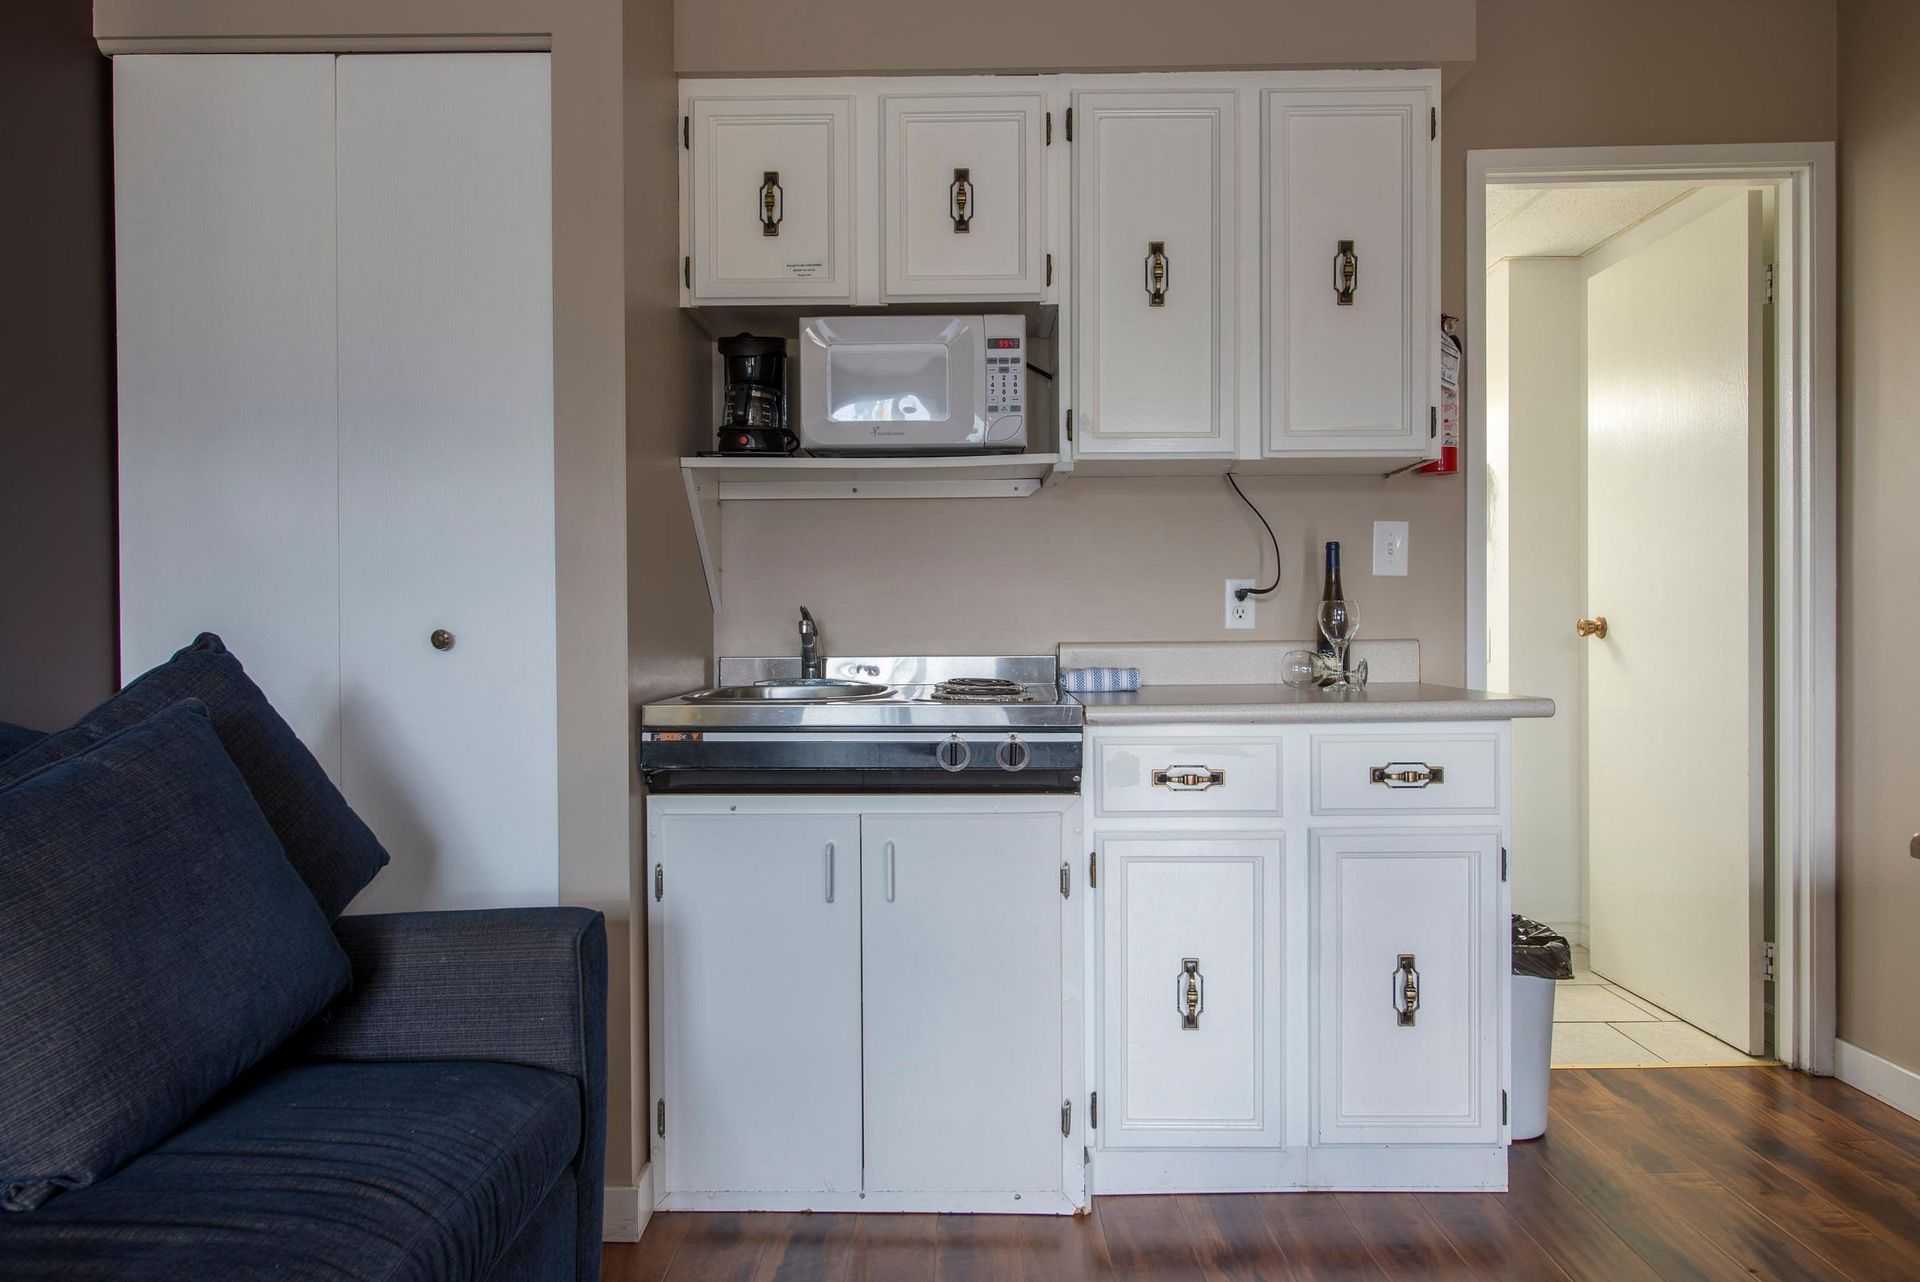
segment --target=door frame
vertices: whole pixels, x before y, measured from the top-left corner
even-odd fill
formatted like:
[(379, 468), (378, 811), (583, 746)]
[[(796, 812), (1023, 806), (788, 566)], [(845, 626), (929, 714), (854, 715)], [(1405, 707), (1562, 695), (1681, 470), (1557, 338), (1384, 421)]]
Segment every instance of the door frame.
[(1466, 479), (1466, 685), (1484, 688), (1487, 669), (1487, 483), (1485, 464), (1486, 189), (1494, 184), (1576, 184), (1640, 180), (1773, 184), (1780, 194), (1776, 276), (1777, 486), (1773, 509), (1777, 539), (1773, 587), (1776, 598), (1772, 807), (1775, 828), (1776, 1054), (1790, 1066), (1823, 1076), (1834, 1073), (1837, 998), (1836, 961), (1837, 272), (1835, 143), (1475, 150), (1467, 152), (1466, 230), (1467, 428), (1463, 444)]

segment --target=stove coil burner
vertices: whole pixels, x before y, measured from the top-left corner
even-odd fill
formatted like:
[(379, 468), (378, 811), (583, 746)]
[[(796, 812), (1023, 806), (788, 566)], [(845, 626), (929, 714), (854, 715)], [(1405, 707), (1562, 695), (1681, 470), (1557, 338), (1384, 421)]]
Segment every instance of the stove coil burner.
[(1036, 702), (1036, 698), (1017, 681), (999, 678), (963, 678), (948, 679), (937, 684), (931, 696), (936, 701), (952, 703), (1007, 704)]

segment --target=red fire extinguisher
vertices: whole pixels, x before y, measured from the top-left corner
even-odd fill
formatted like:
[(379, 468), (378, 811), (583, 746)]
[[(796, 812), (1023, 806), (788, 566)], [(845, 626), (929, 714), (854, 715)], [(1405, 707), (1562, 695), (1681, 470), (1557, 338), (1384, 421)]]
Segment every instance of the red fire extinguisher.
[(1461, 381), (1464, 350), (1459, 334), (1462, 322), (1456, 317), (1444, 314), (1441, 318), (1441, 398), (1438, 413), (1440, 457), (1415, 468), (1416, 474), (1446, 475), (1458, 472), (1462, 391)]

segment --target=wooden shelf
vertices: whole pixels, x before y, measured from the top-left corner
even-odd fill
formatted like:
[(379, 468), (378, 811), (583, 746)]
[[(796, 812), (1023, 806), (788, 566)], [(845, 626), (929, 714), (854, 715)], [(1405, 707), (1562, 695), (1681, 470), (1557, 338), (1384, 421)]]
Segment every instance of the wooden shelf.
[(720, 608), (722, 568), (720, 504), (724, 502), (831, 499), (1022, 498), (1057, 480), (1058, 453), (1029, 453), (1013, 455), (859, 458), (788, 457), (682, 457), (681, 468), (711, 602), (716, 611)]

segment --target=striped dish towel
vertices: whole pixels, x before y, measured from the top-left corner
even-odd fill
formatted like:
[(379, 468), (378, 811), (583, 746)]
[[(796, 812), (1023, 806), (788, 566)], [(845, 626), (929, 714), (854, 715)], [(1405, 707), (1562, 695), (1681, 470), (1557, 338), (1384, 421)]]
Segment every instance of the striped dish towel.
[(1092, 667), (1066, 670), (1059, 679), (1060, 687), (1071, 693), (1104, 693), (1137, 691), (1140, 685), (1140, 675), (1138, 667)]

